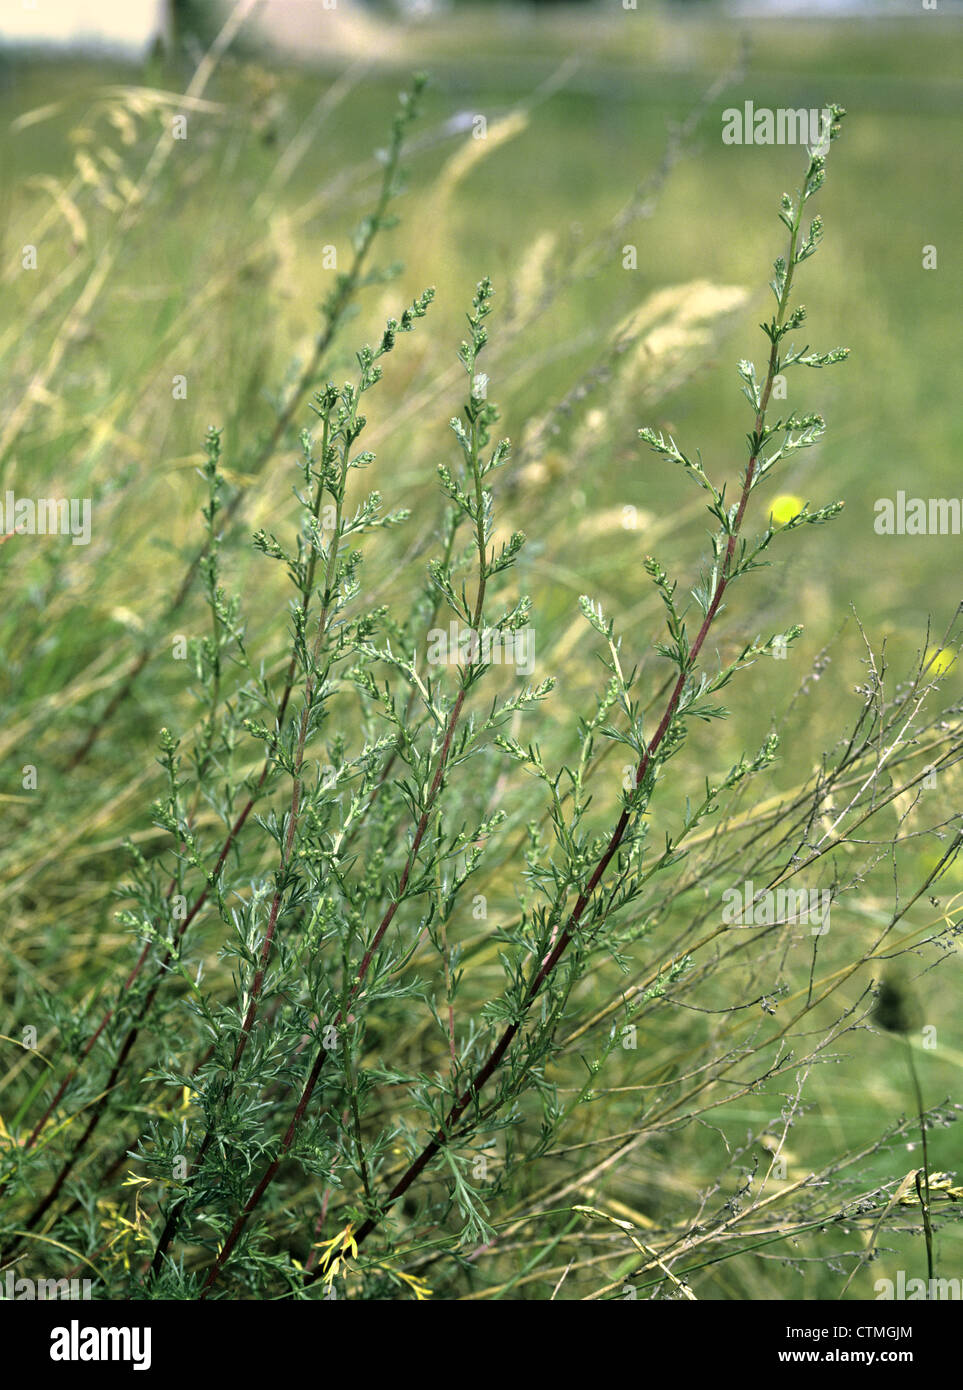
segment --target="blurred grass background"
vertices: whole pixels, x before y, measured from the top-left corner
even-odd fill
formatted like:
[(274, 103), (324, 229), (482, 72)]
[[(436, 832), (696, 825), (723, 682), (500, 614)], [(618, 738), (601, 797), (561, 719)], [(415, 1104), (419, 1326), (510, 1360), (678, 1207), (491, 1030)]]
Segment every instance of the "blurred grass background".
[[(963, 497), (956, 379), (961, 346), (958, 161), (963, 23), (945, 12), (894, 19), (735, 19), (711, 7), (640, 11), (584, 7), (460, 8), (409, 27), (377, 12), (390, 62), (344, 53), (297, 64), (249, 45), (226, 57), (132, 230), (117, 242), (111, 272), (1, 462), (18, 495), (94, 496), (94, 543), (0, 548), (0, 574), (19, 600), (0, 619), (5, 797), (12, 832), (2, 845), (5, 1003), (19, 1017), (31, 977), (81, 999), (129, 944), (113, 923), (106, 889), (124, 875), (123, 836), (159, 844), (145, 811), (159, 784), (152, 761), (160, 724), (193, 719), (182, 663), (155, 660), (110, 736), (71, 778), (64, 765), (200, 540), (201, 485), (194, 472), (207, 423), (223, 425), (228, 476), (250, 485), (246, 529), (290, 522), (290, 446), (256, 480), (244, 477), (243, 444), (271, 426), (273, 396), (309, 350), (334, 273), (323, 265), (326, 245), (346, 264), (350, 230), (373, 200), (379, 148), (407, 73), (425, 67), (432, 77), (397, 228), (385, 236), (378, 259), (404, 262), (399, 280), (364, 290), (359, 314), (342, 330), (325, 373), (341, 380), (357, 347), (427, 283), (438, 287), (428, 325), (394, 353), (369, 410), (386, 504), (414, 507), (413, 524), (376, 576), (389, 603), (425, 562), (405, 549), (435, 519), (434, 463), (451, 455), (447, 422), (461, 390), (452, 366), (473, 284), (491, 274), (506, 314), (522, 320), (554, 289), (524, 332), (500, 345), (495, 318), (490, 391), (521, 454), (519, 482), (500, 501), (505, 531), (521, 525), (531, 538), (521, 579), (536, 599), (537, 675), (562, 674), (551, 737), (563, 755), (594, 678), (590, 643), (575, 615), (580, 592), (600, 597), (642, 651), (659, 618), (640, 566), (651, 549), (671, 573), (694, 577), (705, 529), (698, 497), (636, 441), (642, 423), (669, 431), (719, 479), (741, 468), (748, 413), (734, 374), (738, 357), (762, 359), (770, 264), (782, 248), (777, 200), (802, 174), (798, 149), (723, 146), (720, 113), (728, 106), (818, 106), (835, 99), (850, 110), (820, 203), (826, 242), (799, 282), (813, 348), (849, 345), (851, 361), (832, 372), (791, 375), (788, 405), (827, 416), (826, 441), (792, 461), (775, 490), (847, 507), (835, 524), (804, 533), (805, 563), (788, 570), (783, 549), (733, 601), (728, 641), (806, 624), (790, 662), (757, 664), (734, 686), (722, 762), (755, 747), (828, 642), (835, 657), (807, 697), (776, 780), (802, 777), (843, 731), (862, 670), (849, 604), (901, 673), (923, 645), (928, 617), (942, 631), (960, 600), (959, 537), (876, 537), (873, 501), (896, 493)], [(155, 93), (184, 90), (193, 64), (157, 53), (146, 64), (31, 58), (9, 51), (0, 57), (1, 222), (5, 308), (0, 331), (5, 422), (21, 407), (98, 255), (113, 244), (124, 179), (137, 178), (170, 111)], [(792, 1146), (803, 1166), (869, 1139), (910, 1104), (903, 1059), (890, 1038), (864, 1035), (858, 1056), (816, 1071)], [(651, 206), (586, 262), (587, 248), (662, 159), (668, 131), (738, 57), (743, 38), (752, 42), (746, 73), (716, 98)], [(927, 1101), (953, 1093), (963, 1055), (958, 963), (926, 977), (927, 1019), (939, 1024), (940, 1048), (924, 1055)], [(820, 1264), (804, 1286), (774, 1263), (748, 1284), (732, 1284), (724, 1265), (706, 1274), (700, 1297), (835, 1296), (843, 1281)], [(284, 584), (256, 557), (238, 556), (234, 571), (256, 639), (274, 632)], [(653, 1204), (700, 1180), (700, 1155), (664, 1152)], [(867, 1270), (848, 1296), (868, 1297), (873, 1279), (920, 1260), (910, 1239)], [(765, 1099), (745, 1098), (718, 1120), (733, 1136), (770, 1118)], [(933, 1136), (932, 1163), (951, 1169), (961, 1150), (953, 1131)], [(946, 1275), (963, 1274), (959, 1232), (941, 1236)], [(617, 330), (638, 315), (642, 338), (613, 358)], [(22, 764), (41, 768), (38, 792), (19, 792)], [(38, 271), (21, 270), (21, 246), (38, 246)], [(871, 1175), (900, 1177), (915, 1159), (898, 1171), (880, 1154)], [(189, 633), (204, 619), (192, 606), (174, 628)], [(559, 401), (558, 434), (535, 428)], [(485, 115), (490, 140), (472, 141), (471, 120)], [(937, 246), (939, 269), (922, 269), (923, 246)], [(171, 398), (174, 375), (188, 377), (187, 400)], [(638, 269), (623, 269), (622, 245), (636, 245)], [(920, 864), (939, 850), (930, 839), (919, 845)], [(600, 362), (612, 369), (597, 390), (591, 386)]]

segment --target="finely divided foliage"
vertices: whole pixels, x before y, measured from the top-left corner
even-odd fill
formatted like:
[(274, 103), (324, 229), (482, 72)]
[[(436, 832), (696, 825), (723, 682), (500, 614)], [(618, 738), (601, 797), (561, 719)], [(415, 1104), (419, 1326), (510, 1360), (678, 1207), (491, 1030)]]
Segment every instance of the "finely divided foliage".
[[(888, 700), (874, 656), (859, 721), (809, 782), (746, 817), (741, 799), (777, 757), (778, 734), (761, 729), (758, 752), (698, 775), (701, 792), (671, 802), (674, 772), (695, 742), (692, 723), (725, 717), (718, 695), (740, 670), (795, 643), (802, 628), (756, 638), (717, 660), (713, 639), (721, 617), (782, 535), (831, 520), (843, 504), (803, 505), (778, 523), (763, 499), (781, 461), (822, 437), (820, 415), (773, 412), (773, 382), (791, 368), (833, 366), (847, 350), (816, 352), (798, 342), (806, 310), (793, 302), (797, 271), (819, 248), (823, 222), (808, 207), (825, 180), (828, 143), (809, 152), (802, 185), (779, 206), (787, 244), (774, 266), (764, 365), (737, 364), (751, 416), (741, 476), (726, 483), (661, 429), (640, 428), (641, 442), (696, 483), (711, 519), (710, 551), (688, 599), (657, 558), (638, 557), (662, 608), (664, 631), (646, 654), (589, 595), (578, 602), (605, 674), (580, 716), (547, 676), (530, 684), (498, 669), (480, 635), (512, 637), (534, 621), (522, 586), (525, 535), (499, 529), (498, 494), (513, 465), (484, 369), (498, 319), (492, 282), (477, 284), (458, 357), (465, 384), (447, 458), (437, 464), (438, 506), (420, 588), (371, 604), (368, 573), (387, 532), (426, 528), (421, 516), (391, 505), (392, 473), (365, 444), (383, 375), (411, 334), (427, 334), (434, 290), (425, 288), (356, 354), (353, 377), (314, 392), (295, 467), (291, 510), (252, 537), (261, 565), (281, 565), (290, 588), (284, 660), (249, 634), (242, 596), (229, 592), (225, 560), (243, 495), (230, 485), (219, 428), (205, 438), (203, 542), (164, 615), (167, 624), (199, 580), (208, 629), (191, 644), (198, 721), (190, 733), (162, 729), (157, 760), (164, 789), (152, 812), (167, 849), (153, 856), (132, 840), (119, 920), (142, 944), (121, 985), (64, 1027), (72, 1045), (24, 1099), (17, 1142), (3, 1148), (4, 1255), (12, 1259), (41, 1234), (110, 1273), (114, 1295), (160, 1298), (271, 1296), (427, 1297), (429, 1269), (443, 1256), (467, 1277), (492, 1253), (527, 1240), (534, 1268), (563, 1240), (592, 1238), (600, 1260), (584, 1296), (688, 1296), (699, 1253), (773, 1235), (766, 1208), (777, 1201), (782, 1232), (809, 1233), (844, 1214), (853, 1226), (900, 1211), (885, 1188), (848, 1192), (848, 1168), (907, 1135), (913, 1120), (782, 1189), (746, 1154), (739, 1191), (715, 1204), (716, 1183), (675, 1224), (641, 1238), (638, 1212), (584, 1206), (612, 1164), (720, 1103), (716, 1082), (730, 1099), (782, 1078), (781, 1117), (767, 1137), (774, 1165), (801, 1107), (804, 1081), (842, 1036), (866, 1024), (868, 987), (832, 1011), (839, 982), (898, 945), (891, 933), (952, 862), (959, 835), (909, 902), (898, 900), (875, 941), (826, 982), (813, 951), (807, 986), (726, 999), (726, 980), (746, 941), (713, 918), (707, 888), (747, 878), (772, 885), (821, 863), (922, 774), (911, 760), (922, 745), (932, 766), (958, 762), (960, 749), (939, 719), (922, 720), (926, 671)], [(580, 1143), (580, 1115), (604, 1098), (600, 1078), (624, 1056), (652, 1010), (681, 1003), (735, 1020), (644, 1087), (643, 1111)], [(275, 451), (360, 287), (378, 277), (366, 264), (400, 183), (400, 150), (424, 82), (416, 80), (393, 126), (378, 203), (356, 232), (352, 267), (339, 277), (313, 357), (245, 470), (255, 477)], [(85, 761), (150, 657), (147, 641), (74, 760)], [(539, 730), (567, 717), (577, 722), (577, 756), (556, 767)], [(428, 635), (441, 623), (468, 636), (448, 665), (424, 661)], [(124, 1180), (137, 1194), (127, 1231), (97, 1201)], [(831, 864), (834, 896), (862, 882), (869, 868)], [(928, 1159), (919, 1193), (930, 1256), (932, 1191)], [(622, 973), (621, 988), (594, 992), (602, 965)], [(917, 1125), (949, 1121), (947, 1108), (926, 1115), (917, 1083)], [(629, 763), (621, 789), (613, 792), (609, 753)], [(829, 1000), (818, 1029), (789, 1032)], [(845, 112), (831, 107), (831, 145)]]

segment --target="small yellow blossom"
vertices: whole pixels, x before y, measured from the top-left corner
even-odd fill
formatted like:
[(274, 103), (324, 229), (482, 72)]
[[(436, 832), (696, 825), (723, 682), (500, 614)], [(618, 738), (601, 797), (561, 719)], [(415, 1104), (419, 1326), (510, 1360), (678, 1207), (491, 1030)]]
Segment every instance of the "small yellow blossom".
[(324, 1282), (328, 1284), (336, 1277), (349, 1257), (357, 1257), (358, 1249), (353, 1233), (352, 1223), (348, 1223), (346, 1227), (329, 1241), (317, 1243), (315, 1247), (322, 1252), (319, 1264), (324, 1273)]
[(924, 662), (924, 673), (933, 677), (942, 676), (955, 662), (955, 653), (946, 649), (936, 649), (932, 648), (927, 650)]
[(802, 498), (789, 494), (783, 494), (776, 497), (771, 508), (771, 513), (774, 523), (781, 526), (789, 522), (803, 510), (804, 502)]

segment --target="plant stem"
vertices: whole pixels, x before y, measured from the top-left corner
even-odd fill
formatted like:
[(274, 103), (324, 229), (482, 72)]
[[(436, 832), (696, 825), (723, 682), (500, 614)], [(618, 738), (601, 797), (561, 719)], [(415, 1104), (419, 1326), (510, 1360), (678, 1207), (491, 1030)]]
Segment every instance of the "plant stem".
[(904, 1033), (907, 1061), (915, 1096), (920, 1126), (923, 1162), (922, 1172), (923, 1182), (922, 1186), (917, 1172), (916, 1187), (921, 1207), (923, 1221), (928, 1273), (928, 1292), (930, 1291), (934, 1277), (933, 1237), (930, 1213), (930, 1168), (928, 1155), (927, 1134), (922, 1092), (909, 1035)]
[[(358, 995), (370, 966), (402, 900), (434, 807), (446, 770), (454, 737), (471, 679), (471, 665), (465, 672), (447, 721), (444, 737), (434, 774), (397, 889), (364, 955), (348, 994), (348, 1007)], [(204, 1300), (218, 1278), (249, 1218), (272, 1182), (293, 1142), (301, 1120), (314, 1092), (326, 1059), (326, 1048), (320, 1046), (291, 1121), (275, 1156), (237, 1218), (208, 1275), (200, 1296)], [(478, 457), (478, 426), (472, 421), (470, 466), (475, 488), (476, 542), (479, 566), (479, 577), (472, 619), (472, 631), (477, 633), (482, 625), (487, 579), (485, 522), (482, 485)], [(341, 1026), (346, 1010), (343, 1006), (338, 1010), (333, 1026), (337, 1029)]]
[[(651, 762), (668, 731), (682, 695), (725, 594), (735, 550), (753, 484), (758, 458), (758, 452), (749, 458), (735, 518), (732, 523), (723, 562), (710, 605), (685, 663), (679, 674), (656, 732), (647, 746), (636, 769), (635, 786), (639, 786), (651, 766)], [(354, 1235), (357, 1245), (368, 1237), (399, 1198), (406, 1192), (444, 1145), (457, 1122), (497, 1070), (523, 1023), (522, 1018), (509, 1024), (489, 1056), (447, 1114), (444, 1122), (387, 1196), (379, 1218), (369, 1216)], [(630, 821), (630, 810), (625, 808), (586, 887), (581, 890), (560, 937), (543, 961), (530, 986), (521, 1013), (526, 1016), (542, 987), (560, 961), (577, 930), (583, 914), (624, 837)], [(782, 327), (791, 289), (800, 222), (804, 200), (800, 197), (791, 228), (786, 276), (779, 301), (776, 324)], [(758, 437), (764, 425), (778, 360), (778, 340), (772, 341), (766, 378), (755, 420), (755, 432)], [(308, 1282), (321, 1276), (317, 1270)]]

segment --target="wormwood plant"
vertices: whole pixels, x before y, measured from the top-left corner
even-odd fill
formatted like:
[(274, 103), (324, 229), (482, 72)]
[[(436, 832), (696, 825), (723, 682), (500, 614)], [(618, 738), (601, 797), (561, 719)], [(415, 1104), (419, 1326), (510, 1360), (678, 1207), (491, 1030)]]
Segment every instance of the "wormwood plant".
[[(152, 819), (168, 835), (166, 852), (152, 857), (132, 843), (119, 920), (143, 944), (121, 987), (77, 1021), (48, 1003), (75, 1059), (40, 1075), (20, 1105), (1, 1175), (7, 1261), (41, 1236), (99, 1269), (114, 1295), (188, 1299), (255, 1295), (422, 1297), (439, 1250), (470, 1274), (534, 1220), (561, 1219), (538, 1259), (571, 1233), (601, 1242), (606, 1297), (620, 1288), (618, 1257), (676, 1294), (692, 1294), (667, 1263), (734, 1234), (778, 1238), (765, 1224), (770, 1198), (742, 1206), (756, 1167), (718, 1212), (702, 1207), (659, 1240), (612, 1244), (639, 1225), (586, 1205), (602, 1170), (641, 1141), (712, 1104), (702, 1087), (729, 1075), (747, 1093), (781, 1075), (796, 1078), (773, 1148), (782, 1148), (810, 1070), (870, 1009), (844, 1006), (807, 1052), (785, 1048), (785, 1034), (734, 1039), (663, 1075), (644, 1122), (611, 1137), (608, 1158), (572, 1178), (558, 1179), (556, 1157), (644, 1016), (712, 975), (699, 953), (724, 930), (649, 950), (661, 914), (691, 887), (692, 858), (717, 881), (728, 859), (775, 882), (837, 849), (843, 831), (880, 811), (882, 768), (900, 757), (927, 690), (922, 676), (887, 705), (877, 667), (854, 733), (813, 783), (742, 825), (732, 817), (746, 788), (776, 759), (778, 736), (768, 731), (757, 753), (700, 775), (703, 791), (669, 809), (674, 767), (684, 769), (694, 724), (724, 717), (717, 696), (739, 670), (799, 637), (798, 627), (744, 644), (729, 660), (710, 659), (711, 637), (736, 588), (783, 534), (831, 520), (842, 504), (800, 508), (779, 523), (758, 499), (784, 459), (822, 437), (821, 416), (772, 413), (774, 377), (794, 367), (829, 367), (847, 356), (795, 344), (806, 313), (793, 299), (797, 270), (819, 248), (823, 223), (809, 212), (845, 112), (834, 105), (823, 145), (809, 153), (801, 187), (779, 205), (787, 242), (774, 267), (764, 366), (741, 360), (737, 371), (752, 414), (738, 483), (715, 483), (702, 459), (650, 427), (638, 435), (659, 458), (682, 468), (704, 494), (712, 524), (710, 553), (688, 601), (656, 558), (639, 559), (664, 609), (665, 634), (653, 649), (669, 670), (656, 691), (644, 690), (640, 659), (591, 597), (579, 601), (605, 671), (592, 708), (577, 717), (578, 757), (555, 768), (538, 733), (562, 699), (550, 676), (524, 685), (496, 659), (530, 634), (534, 609), (517, 580), (524, 535), (497, 536), (496, 496), (511, 459), (484, 368), (495, 293), (488, 278), (477, 284), (458, 357), (466, 385), (449, 460), (439, 463), (435, 553), (417, 591), (369, 604), (365, 576), (381, 532), (422, 523), (397, 507), (367, 483), (377, 461), (364, 436), (388, 356), (429, 314), (434, 291), (426, 289), (357, 354), (353, 379), (317, 391), (296, 466), (295, 515), (253, 536), (263, 564), (280, 564), (292, 589), (280, 681), (270, 652), (257, 655), (225, 573), (226, 486), (219, 429), (206, 436), (204, 542), (194, 566), (206, 599), (208, 632), (192, 644), (199, 721), (191, 737), (162, 729), (158, 760), (165, 786)], [(812, 1231), (830, 1219), (817, 1205), (866, 1149), (831, 1163), (811, 1194), (802, 1180), (786, 1188), (783, 1230)], [(358, 261), (329, 317), (339, 323), (393, 186), (402, 126), (396, 126), (381, 203), (357, 241)], [(594, 980), (610, 962), (632, 980), (602, 1006), (592, 995)], [(490, 923), (485, 908), (493, 879), (512, 884), (517, 906)], [(808, 991), (792, 1022), (807, 1018), (838, 986), (820, 988), (814, 944)], [(104, 1196), (122, 1167), (135, 1198), (130, 1217)], [(877, 1191), (844, 1208), (855, 1226), (883, 1205)], [(921, 730), (948, 766), (961, 754), (933, 725)], [(877, 943), (850, 964), (872, 960), (911, 904), (899, 902)], [(820, 839), (811, 830), (833, 796), (846, 804)], [(606, 758), (630, 758), (631, 774), (615, 795)], [(959, 833), (912, 901), (916, 902), (956, 856)], [(426, 648), (448, 629), (447, 660), (424, 660)], [(746, 1078), (735, 1068), (759, 1053), (760, 1073)], [(535, 1194), (527, 1187), (529, 1169), (548, 1176)], [(896, 1143), (921, 1111), (876, 1145)]]

